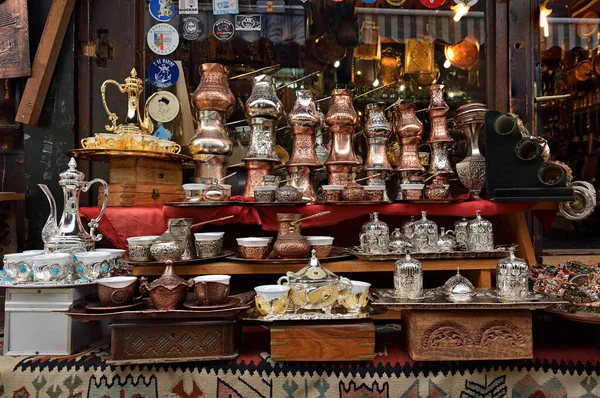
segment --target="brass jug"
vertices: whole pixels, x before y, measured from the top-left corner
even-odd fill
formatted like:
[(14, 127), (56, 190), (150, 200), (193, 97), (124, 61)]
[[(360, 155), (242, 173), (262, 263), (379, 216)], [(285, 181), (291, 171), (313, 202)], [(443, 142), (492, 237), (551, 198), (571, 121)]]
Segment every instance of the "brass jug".
[[(112, 125), (105, 125), (106, 131), (118, 134), (124, 134), (128, 133), (137, 134), (153, 134), (154, 130), (154, 126), (146, 108), (144, 110), (144, 115), (143, 120), (140, 114), (139, 105), (140, 97), (143, 90), (143, 81), (137, 77), (137, 70), (133, 68), (123, 84), (111, 79), (104, 81), (101, 87), (101, 93), (102, 103)], [(117, 124), (118, 116), (109, 109), (106, 100), (106, 89), (109, 84), (115, 85), (121, 93), (127, 94), (128, 100), (128, 105), (126, 117), (124, 124)]]

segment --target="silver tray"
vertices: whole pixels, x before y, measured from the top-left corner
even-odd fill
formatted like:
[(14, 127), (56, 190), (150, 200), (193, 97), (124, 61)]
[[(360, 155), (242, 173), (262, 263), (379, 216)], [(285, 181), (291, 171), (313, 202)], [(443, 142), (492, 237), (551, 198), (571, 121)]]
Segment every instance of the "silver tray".
[(317, 321), (354, 320), (369, 319), (374, 315), (380, 314), (385, 312), (385, 310), (381, 308), (374, 308), (368, 305), (359, 313), (348, 313), (343, 307), (337, 307), (333, 308), (330, 314), (312, 311), (304, 311), (296, 313), (289, 311), (283, 314), (270, 315), (264, 316), (259, 313), (255, 307), (251, 308), (241, 317), (246, 320), (254, 320), (266, 322), (289, 321)]
[[(173, 264), (174, 266), (193, 265), (211, 262), (215, 260), (228, 257), (234, 254), (234, 251), (230, 250), (225, 250), (220, 254), (214, 257), (202, 258), (195, 258), (188, 260), (182, 260), (174, 261)], [(164, 266), (165, 264), (164, 262), (154, 261), (135, 261), (127, 260), (128, 265), (141, 266)]]
[(408, 299), (403, 299), (395, 297), (393, 289), (372, 289), (369, 295), (372, 307), (383, 306), (389, 309), (398, 310), (466, 310), (470, 309), (489, 310), (516, 309), (526, 309), (531, 310), (538, 309), (542, 309), (559, 304), (565, 304), (566, 302), (546, 295), (534, 293), (530, 293), (526, 300), (520, 301), (502, 301), (498, 299), (495, 289), (476, 289), (472, 301), (464, 303), (455, 303), (447, 300), (441, 288), (434, 289), (426, 289), (421, 299), (414, 300)]
[[(509, 253), (507, 248), (502, 247), (492, 251), (475, 252), (471, 251), (438, 252), (426, 253), (412, 253), (411, 256), (419, 260), (444, 259), (462, 259), (491, 258), (505, 258)], [(382, 261), (397, 260), (405, 255), (401, 253), (371, 254), (364, 253), (353, 249), (349, 249), (348, 253), (353, 255), (364, 261)]]
[(4, 281), (0, 281), (0, 287), (15, 288), (68, 288), (82, 286), (91, 285), (96, 284), (96, 280), (75, 280), (77, 281), (67, 282), (62, 281), (60, 282), (22, 282)]

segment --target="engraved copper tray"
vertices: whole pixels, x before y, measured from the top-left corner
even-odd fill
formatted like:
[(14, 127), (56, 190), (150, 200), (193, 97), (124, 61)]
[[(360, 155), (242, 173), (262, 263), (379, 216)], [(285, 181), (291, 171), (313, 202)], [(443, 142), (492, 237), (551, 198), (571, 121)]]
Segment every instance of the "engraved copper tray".
[[(231, 256), (235, 252), (231, 250), (225, 250), (220, 254), (214, 257), (202, 258), (196, 258), (188, 260), (180, 260), (173, 262), (173, 265), (176, 266), (192, 265), (211, 262), (215, 260), (225, 258)], [(128, 265), (141, 266), (164, 266), (165, 264), (164, 262), (154, 261), (135, 261), (127, 260)]]
[[(443, 259), (474, 259), (479, 258), (483, 259), (498, 258), (505, 258), (509, 253), (507, 248), (502, 247), (492, 251), (484, 251), (480, 252), (466, 251), (442, 252), (422, 253), (412, 253), (411, 256), (420, 260)], [(353, 255), (364, 261), (385, 261), (396, 260), (404, 256), (402, 253), (370, 254), (364, 253), (350, 248), (347, 252)]]
[[(144, 298), (145, 305), (136, 309), (108, 312), (89, 311), (85, 308), (90, 302), (82, 302), (71, 305), (67, 311), (52, 311), (56, 313), (67, 315), (76, 321), (117, 320), (128, 320), (157, 319), (224, 318), (232, 318), (237, 316), (240, 312), (249, 309), (252, 305), (253, 307), (255, 292), (248, 292), (231, 296), (239, 299), (241, 304), (232, 308), (213, 310), (192, 310), (183, 308), (175, 310), (156, 310), (149, 298)], [(195, 296), (190, 292), (188, 295), (188, 300), (192, 300)]]
[(526, 309), (530, 310), (543, 309), (554, 305), (567, 303), (566, 302), (543, 294), (531, 293), (527, 299), (522, 301), (513, 301), (507, 302), (501, 301), (497, 298), (495, 289), (475, 289), (475, 293), (471, 302), (461, 303), (455, 303), (447, 300), (441, 288), (434, 289), (425, 289), (422, 298), (417, 300), (403, 299), (395, 297), (393, 289), (372, 289), (369, 295), (371, 299), (371, 305), (375, 307), (380, 306), (395, 310), (449, 310), (464, 309), (491, 310), (514, 309)]
[(565, 309), (559, 308), (546, 308), (544, 311), (558, 317), (575, 322), (595, 324), (600, 324), (600, 313), (578, 312), (572, 313)]
[(127, 149), (73, 149), (66, 152), (67, 154), (76, 158), (76, 159), (89, 160), (104, 162), (109, 162), (111, 158), (124, 157), (133, 157), (168, 160), (179, 160), (183, 162), (192, 161), (192, 158), (181, 154), (162, 152)]
[[(310, 259), (311, 258), (292, 259), (268, 258), (264, 259), (248, 259), (242, 258), (236, 254), (226, 258), (233, 261), (251, 263), (274, 264), (307, 264)], [(321, 262), (331, 262), (343, 260), (348, 259), (352, 257), (345, 248), (337, 247), (333, 247), (331, 256), (327, 257), (321, 257), (317, 259)]]
[(181, 201), (176, 202), (168, 202), (164, 203), (164, 205), (176, 207), (207, 207), (226, 206), (230, 206), (241, 205), (245, 203), (241, 201), (227, 201), (207, 202), (201, 201), (203, 202)]

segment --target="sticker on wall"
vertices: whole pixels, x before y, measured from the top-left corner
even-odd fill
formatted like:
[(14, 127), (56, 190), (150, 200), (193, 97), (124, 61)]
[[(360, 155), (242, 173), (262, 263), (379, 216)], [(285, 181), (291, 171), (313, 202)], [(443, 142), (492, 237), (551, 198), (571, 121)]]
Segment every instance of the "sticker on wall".
[(253, 14), (249, 15), (235, 15), (235, 29), (238, 31), (261, 31), (261, 14)]
[(215, 22), (213, 26), (213, 34), (218, 40), (225, 41), (231, 40), (235, 32), (234, 24), (230, 21), (226, 19), (220, 19)]
[(172, 131), (164, 127), (162, 123), (159, 123), (157, 128), (153, 135), (158, 138), (162, 140), (171, 140), (172, 136), (173, 136)]
[(182, 27), (181, 25), (182, 36), (185, 40), (194, 41), (199, 39), (201, 35), (203, 30), (203, 26), (199, 18), (195, 16), (187, 16), (182, 19)]
[(172, 0), (150, 0), (149, 7), (149, 11), (153, 18), (161, 22), (166, 22), (171, 20), (176, 14), (175, 7)]
[(421, 4), (423, 4), (425, 7), (435, 9), (440, 7), (444, 4), (446, 0), (420, 0)]
[(234, 14), (238, 14), (239, 12), (238, 0), (213, 0), (213, 14), (215, 15)]
[(257, 0), (257, 11), (262, 13), (266, 13), (285, 12), (285, 0)]
[(182, 14), (198, 14), (199, 10), (198, 4), (198, 0), (179, 0), (179, 13)]
[(158, 58), (151, 63), (148, 69), (148, 79), (153, 86), (157, 88), (167, 88), (173, 86), (177, 81), (179, 77), (179, 69), (174, 61), (168, 58)]
[(180, 109), (179, 101), (173, 93), (166, 91), (160, 91), (153, 94), (148, 98), (146, 106), (148, 113), (152, 119), (160, 123), (167, 123), (175, 119), (179, 113)]
[(151, 51), (159, 55), (168, 55), (175, 51), (179, 44), (179, 35), (176, 29), (171, 25), (164, 23), (159, 23), (159, 24), (152, 26), (148, 32), (147, 37), (147, 43)]

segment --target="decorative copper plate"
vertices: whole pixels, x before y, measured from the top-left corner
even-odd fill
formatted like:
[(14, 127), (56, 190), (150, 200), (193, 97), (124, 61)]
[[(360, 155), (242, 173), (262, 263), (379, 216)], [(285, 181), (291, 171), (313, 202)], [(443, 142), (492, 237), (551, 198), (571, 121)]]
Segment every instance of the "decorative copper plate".
[(333, 65), (337, 61), (342, 60), (346, 55), (346, 49), (337, 45), (336, 41), (334, 36), (330, 34), (326, 34), (316, 39), (313, 48), (313, 54), (319, 61), (328, 65)]
[(183, 162), (192, 161), (192, 158), (179, 154), (164, 152), (159, 152), (139, 150), (106, 149), (105, 149), (73, 149), (66, 152), (67, 154), (76, 158), (76, 159), (100, 161), (101, 162), (109, 162), (111, 158), (120, 157), (133, 157), (168, 160), (180, 160)]
[(585, 60), (578, 63), (575, 68), (575, 76), (577, 80), (583, 82), (583, 81), (587, 81), (592, 75), (594, 68), (592, 62), (588, 60)]
[[(215, 260), (227, 257), (235, 253), (231, 250), (225, 250), (220, 254), (216, 256), (207, 258), (198, 258), (187, 260), (181, 260), (173, 262), (173, 266), (184, 265), (195, 265), (195, 264), (211, 262)], [(164, 267), (164, 262), (152, 261), (130, 261), (130, 260), (126, 262), (130, 265), (139, 266), (159, 266)]]
[[(577, 27), (577, 31), (578, 35), (582, 38), (587, 38), (593, 35), (597, 31), (598, 27), (598, 22), (594, 21), (588, 22), (580, 22)], [(589, 11), (583, 15), (583, 19), (597, 19), (599, 18), (598, 14), (593, 11)]]
[(103, 305), (99, 302), (93, 302), (86, 305), (85, 308), (89, 310), (96, 311), (112, 312), (117, 311), (133, 308), (144, 305), (146, 301), (139, 301), (128, 304), (119, 306), (107, 306), (109, 307)]
[(476, 39), (468, 37), (456, 44), (445, 46), (444, 52), (446, 57), (451, 64), (456, 67), (465, 70), (467, 70), (479, 63), (479, 44)]
[(225, 303), (214, 305), (205, 306), (197, 299), (187, 301), (182, 305), (186, 308), (194, 310), (213, 310), (224, 309), (234, 307), (240, 305), (241, 303), (239, 299), (231, 296), (226, 299)]

